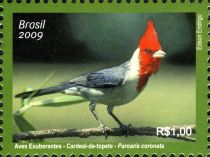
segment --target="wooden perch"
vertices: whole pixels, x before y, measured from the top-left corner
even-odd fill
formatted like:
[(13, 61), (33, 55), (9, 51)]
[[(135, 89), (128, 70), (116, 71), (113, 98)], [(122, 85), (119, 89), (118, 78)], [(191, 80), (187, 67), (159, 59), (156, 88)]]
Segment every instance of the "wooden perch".
[[(104, 135), (103, 131), (99, 128), (90, 128), (88, 129), (54, 129), (35, 131), (30, 131), (26, 132), (16, 133), (13, 135), (13, 140), (14, 142), (18, 142), (23, 140), (40, 139), (50, 138), (67, 137), (75, 137), (86, 138), (92, 136), (104, 136)], [(127, 136), (125, 135), (132, 136), (157, 136), (156, 133), (156, 127), (141, 127), (137, 128), (135, 127), (131, 127), (128, 132), (126, 130), (119, 128), (107, 128), (106, 131), (107, 135), (110, 136)], [(181, 136), (177, 137), (177, 136), (172, 134), (172, 130), (170, 134), (168, 137), (160, 135), (158, 137), (168, 138), (172, 138), (181, 140), (194, 142), (195, 140), (195, 138), (193, 138), (185, 136)], [(183, 127), (188, 127), (192, 128), (192, 133), (195, 133), (195, 125), (185, 125), (181, 126), (172, 126), (175, 127), (175, 132), (178, 133), (180, 132), (180, 128)]]

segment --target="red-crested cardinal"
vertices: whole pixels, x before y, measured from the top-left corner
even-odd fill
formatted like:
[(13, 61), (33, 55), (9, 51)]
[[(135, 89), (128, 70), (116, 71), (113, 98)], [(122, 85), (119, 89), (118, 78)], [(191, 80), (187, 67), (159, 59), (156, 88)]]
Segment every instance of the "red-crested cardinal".
[(103, 129), (105, 127), (98, 117), (95, 111), (95, 106), (99, 103), (107, 105), (107, 111), (114, 119), (118, 123), (120, 127), (125, 127), (117, 117), (113, 114), (113, 107), (123, 105), (128, 103), (134, 99), (142, 92), (146, 85), (148, 81), (150, 76), (155, 73), (159, 70), (161, 58), (163, 58), (166, 54), (163, 52), (152, 20), (149, 20), (146, 30), (139, 42), (138, 47), (134, 52), (132, 58), (128, 61), (118, 66), (90, 73), (86, 75), (80, 76), (76, 78), (64, 83), (57, 86), (50, 87), (27, 92), (21, 93), (15, 96), (17, 98), (26, 98), (32, 95), (35, 97), (44, 95), (48, 94), (59, 93), (63, 93), (63, 94), (80, 96), (90, 101), (90, 105), (89, 106), (90, 110)]

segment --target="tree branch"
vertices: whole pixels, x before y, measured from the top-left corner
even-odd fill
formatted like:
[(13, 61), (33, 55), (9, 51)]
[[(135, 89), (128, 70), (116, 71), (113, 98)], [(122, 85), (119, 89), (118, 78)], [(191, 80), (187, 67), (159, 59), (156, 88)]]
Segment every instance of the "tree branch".
[[(67, 137), (75, 137), (86, 138), (92, 136), (104, 136), (104, 135), (103, 131), (99, 128), (90, 128), (88, 129), (54, 129), (35, 131), (30, 131), (26, 132), (16, 133), (13, 136), (13, 140), (14, 142), (18, 142), (23, 140), (38, 139), (50, 138)], [(124, 135), (133, 136), (137, 136), (135, 135), (142, 136), (157, 136), (156, 133), (156, 127), (143, 127), (135, 128), (137, 127), (133, 127), (126, 131), (125, 129), (119, 128), (108, 128), (107, 127), (106, 132), (108, 136), (126, 136)], [(181, 140), (194, 142), (195, 138), (188, 137), (184, 136), (180, 136), (178, 138), (177, 135), (173, 135), (172, 131), (170, 131), (170, 135), (168, 136), (159, 135), (158, 137), (169, 138), (173, 138)], [(180, 128), (183, 127), (185, 128), (188, 127), (192, 128), (192, 133), (195, 133), (195, 125), (184, 125), (180, 126), (172, 126), (175, 127), (175, 132), (176, 134), (180, 132)]]

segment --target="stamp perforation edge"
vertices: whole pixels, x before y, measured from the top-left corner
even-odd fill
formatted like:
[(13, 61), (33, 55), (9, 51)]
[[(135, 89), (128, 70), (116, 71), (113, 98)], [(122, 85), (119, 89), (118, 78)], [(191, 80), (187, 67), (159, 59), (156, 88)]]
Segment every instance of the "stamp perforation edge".
[(3, 60), (3, 35), (2, 31), (3, 27), (3, 17), (4, 19), (3, 12), (3, 8), (4, 7), (0, 6), (0, 151), (3, 150), (3, 144), (2, 146), (3, 138), (2, 134), (3, 132), (3, 126), (2, 128), (3, 122), (3, 111), (2, 106), (3, 108), (3, 102), (2, 100), (4, 95), (2, 91), (3, 89), (2, 80), (3, 82), (3, 66), (2, 68)]
[[(210, 34), (210, 30), (209, 32), (210, 26), (210, 13), (209, 15), (210, 11), (210, 6), (208, 6), (207, 9), (208, 15), (207, 19), (208, 23), (207, 21), (207, 26), (205, 27), (208, 27), (208, 31), (207, 38), (208, 36), (208, 41), (207, 46), (208, 44), (207, 54), (210, 55), (210, 39), (209, 41)], [(210, 117), (209, 119), (210, 113), (210, 109), (208, 109), (207, 114), (207, 123), (210, 124)], [(208, 84), (208, 90), (209, 88), (208, 94), (208, 98), (210, 98), (210, 84)], [(210, 134), (208, 134), (207, 139), (208, 142), (210, 142)], [(210, 149), (210, 143), (208, 143), (207, 148), (209, 151)], [(208, 125), (207, 132), (210, 133), (210, 128)], [(210, 66), (208, 66), (207, 69), (207, 71), (210, 72)], [(209, 77), (210, 77), (209, 72), (207, 78), (208, 80), (209, 81), (210, 81)], [(207, 104), (207, 106), (210, 106), (210, 101), (208, 101)], [(208, 55), (208, 63), (210, 63), (210, 58)], [(210, 155), (209, 153), (208, 155)]]
[(31, 3), (33, 2), (38, 3), (49, 3), (51, 2), (57, 4), (55, 3), (59, 3), (59, 1), (61, 1), (61, 3), (70, 3), (74, 4), (79, 3), (110, 3), (127, 3), (127, 4), (132, 3), (142, 3), (147, 4), (152, 3), (156, 4), (157, 3), (174, 3), (180, 2), (184, 4), (185, 3), (200, 3), (200, 4), (204, 2), (204, 0), (5, 0), (0, 0), (0, 3), (6, 2), (10, 4), (11, 3), (24, 3), (22, 2)]

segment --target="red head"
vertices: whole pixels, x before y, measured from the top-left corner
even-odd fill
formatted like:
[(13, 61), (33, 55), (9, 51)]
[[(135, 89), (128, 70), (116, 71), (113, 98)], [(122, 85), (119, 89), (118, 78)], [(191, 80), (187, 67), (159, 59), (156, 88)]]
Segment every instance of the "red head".
[(165, 54), (162, 50), (161, 45), (160, 45), (157, 33), (154, 27), (154, 24), (152, 20), (149, 20), (148, 23), (146, 30), (144, 34), (141, 38), (138, 46), (140, 50), (139, 60), (140, 64), (140, 75), (144, 75), (147, 74), (149, 75), (158, 71), (160, 65), (160, 61), (165, 55)]

